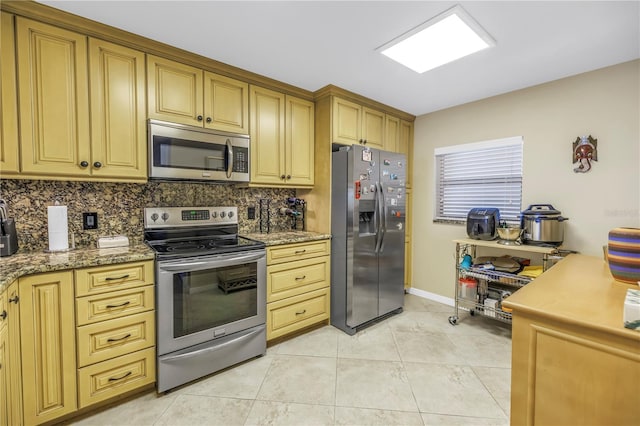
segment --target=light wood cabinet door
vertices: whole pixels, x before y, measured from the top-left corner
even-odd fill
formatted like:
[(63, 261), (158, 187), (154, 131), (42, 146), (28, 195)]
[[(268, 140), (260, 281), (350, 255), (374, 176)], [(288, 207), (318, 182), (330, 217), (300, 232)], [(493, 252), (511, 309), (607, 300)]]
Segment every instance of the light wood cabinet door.
[(396, 152), (400, 152), (400, 119), (389, 115), (385, 115), (385, 130), (384, 149), (387, 151)]
[(142, 52), (97, 39), (89, 39), (89, 66), (91, 78), (90, 94), (91, 106), (91, 144), (92, 160), (89, 166), (93, 175), (100, 177), (135, 178), (146, 179), (147, 173), (146, 105), (145, 92), (145, 58)]
[(365, 146), (372, 148), (384, 150), (385, 148), (384, 142), (385, 134), (385, 114), (379, 111), (366, 107), (362, 107), (362, 123), (361, 138)]
[(282, 185), (286, 181), (285, 168), (285, 95), (281, 93), (255, 86), (250, 86), (250, 103), (251, 109), (250, 120), (251, 150), (251, 183)]
[(334, 97), (332, 103), (332, 117), (333, 121), (332, 126), (332, 133), (333, 135), (332, 142), (350, 145), (355, 144), (359, 144), (361, 139), (361, 119), (362, 109), (360, 105), (340, 98)]
[(1, 41), (2, 59), (0, 62), (0, 92), (1, 96), (0, 105), (0, 175), (6, 175), (14, 174), (19, 171), (18, 148), (18, 122), (15, 61), (14, 17), (10, 14), (3, 12), (1, 14)]
[(147, 86), (148, 114), (149, 118), (202, 127), (203, 119), (203, 70), (153, 55), (147, 55)]
[(71, 271), (66, 271), (28, 276), (19, 279), (21, 340), (24, 417), (25, 424), (38, 424), (50, 421), (76, 410), (77, 404), (75, 325), (73, 307), (74, 302), (73, 275)]
[(20, 107), (21, 167), (22, 172), (28, 174), (54, 176), (89, 176), (91, 167), (83, 167), (83, 162), (90, 163), (89, 133), (89, 111), (87, 53), (87, 38), (80, 34), (17, 16), (16, 21), (19, 103)]
[(414, 129), (414, 124), (411, 122), (403, 120), (400, 120), (400, 130), (399, 137), (398, 152), (405, 154), (407, 158), (407, 165), (406, 184), (407, 188), (411, 188), (412, 178), (413, 164), (412, 153)]
[(290, 96), (286, 96), (286, 136), (285, 141), (286, 183), (298, 187), (314, 185), (314, 130), (314, 103), (305, 100)]
[(9, 413), (9, 400), (13, 397), (9, 390), (9, 380), (8, 347), (8, 331), (7, 327), (2, 327), (0, 330), (0, 424), (5, 425), (10, 425), (8, 411)]
[(19, 305), (20, 303), (18, 281), (14, 281), (6, 290), (7, 300), (6, 309), (7, 313), (8, 351), (8, 359), (5, 361), (10, 368), (8, 368), (9, 391), (8, 412), (8, 425), (18, 425), (23, 424), (22, 417), (22, 375), (20, 341), (21, 329), (20, 331)]
[(230, 132), (245, 134), (249, 134), (249, 85), (244, 82), (220, 75), (209, 72), (204, 72), (204, 127)]

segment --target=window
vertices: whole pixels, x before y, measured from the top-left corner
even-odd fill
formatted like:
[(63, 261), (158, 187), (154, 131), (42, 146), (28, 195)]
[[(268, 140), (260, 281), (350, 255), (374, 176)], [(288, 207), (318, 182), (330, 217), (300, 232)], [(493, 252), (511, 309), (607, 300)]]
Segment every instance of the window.
[(512, 137), (503, 139), (452, 146), (435, 149), (436, 175), (436, 208), (434, 222), (465, 222), (469, 209), (476, 207), (491, 207), (499, 209), (501, 219), (511, 223), (519, 223), (522, 198), (522, 165), (523, 137)]

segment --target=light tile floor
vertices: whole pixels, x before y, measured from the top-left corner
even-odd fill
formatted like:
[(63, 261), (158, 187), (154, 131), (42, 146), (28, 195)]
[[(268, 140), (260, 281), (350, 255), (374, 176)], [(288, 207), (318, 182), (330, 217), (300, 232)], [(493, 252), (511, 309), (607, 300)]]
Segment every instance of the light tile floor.
[(464, 312), (457, 326), (450, 325), (447, 318), (454, 312), (452, 307), (407, 294), (404, 312), (350, 336), (331, 326), (326, 326), (269, 348), (266, 355), (202, 379), (163, 395), (150, 392), (70, 422), (79, 425), (420, 425), (509, 425), (511, 348), (511, 331), (509, 326), (486, 318), (471, 317)]

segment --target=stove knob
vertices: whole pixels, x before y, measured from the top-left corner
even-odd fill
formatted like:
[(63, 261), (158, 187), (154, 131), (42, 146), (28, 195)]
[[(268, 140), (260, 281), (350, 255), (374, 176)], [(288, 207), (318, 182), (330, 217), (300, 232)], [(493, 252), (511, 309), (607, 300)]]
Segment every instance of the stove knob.
[(154, 213), (150, 216), (151, 218), (154, 222), (158, 220), (159, 216), (157, 213)]
[(234, 216), (234, 212), (233, 211), (229, 211), (228, 213), (228, 217), (231, 218)]
[(226, 214), (223, 210), (221, 213), (220, 211), (220, 216), (221, 218), (225, 218)]
[(165, 212), (163, 214), (162, 212), (161, 218), (166, 222), (168, 220), (169, 216), (169, 214)]
[(218, 212), (216, 211), (212, 211), (212, 216), (214, 219), (217, 218), (218, 214)]

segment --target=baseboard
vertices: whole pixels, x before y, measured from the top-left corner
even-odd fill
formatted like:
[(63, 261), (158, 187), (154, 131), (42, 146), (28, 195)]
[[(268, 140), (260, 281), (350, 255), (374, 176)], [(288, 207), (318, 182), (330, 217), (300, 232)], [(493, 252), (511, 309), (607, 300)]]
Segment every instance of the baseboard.
[(408, 293), (413, 295), (431, 300), (451, 306), (455, 306), (455, 302), (453, 298), (446, 297), (441, 295), (418, 289), (412, 287), (407, 290)]

